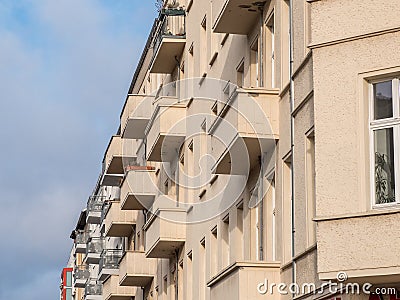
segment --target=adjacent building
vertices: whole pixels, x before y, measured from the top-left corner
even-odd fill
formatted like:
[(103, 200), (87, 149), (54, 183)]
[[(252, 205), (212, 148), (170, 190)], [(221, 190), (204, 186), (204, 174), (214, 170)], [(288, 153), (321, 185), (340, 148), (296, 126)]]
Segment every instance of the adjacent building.
[[(71, 236), (74, 241), (72, 256), (73, 281), (71, 291), (73, 299), (133, 300), (138, 299), (202, 300), (231, 299), (370, 299), (397, 300), (396, 289), (400, 287), (400, 258), (397, 252), (400, 240), (397, 228), (400, 223), (400, 57), (396, 55), (400, 39), (400, 21), (395, 17), (399, 3), (395, 0), (274, 0), (264, 1), (232, 0), (163, 1), (132, 80), (120, 117), (120, 127), (110, 140), (104, 156), (102, 172)], [(392, 288), (391, 295), (344, 292), (330, 289), (326, 282), (371, 284), (370, 289)], [(288, 287), (279, 292), (276, 287), (283, 283)], [(291, 284), (300, 289), (288, 289)]]

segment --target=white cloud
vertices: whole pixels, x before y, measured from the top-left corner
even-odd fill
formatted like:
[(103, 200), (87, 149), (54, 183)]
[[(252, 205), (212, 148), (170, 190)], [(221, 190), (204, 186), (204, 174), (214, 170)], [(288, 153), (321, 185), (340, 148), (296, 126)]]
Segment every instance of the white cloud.
[(130, 8), (137, 6), (137, 11), (125, 12), (118, 5), (118, 11), (113, 11), (113, 5), (105, 0), (28, 0), (22, 1), (0, 0), (0, 102), (2, 106), (0, 113), (0, 142), (2, 162), (0, 173), (1, 206), (0, 219), (2, 247), (0, 251), (0, 300), (16, 299), (41, 300), (54, 299), (58, 294), (59, 274), (68, 257), (71, 243), (68, 237), (96, 181), (102, 157), (110, 136), (117, 128), (119, 113), (137, 60), (143, 47), (151, 22), (149, 8), (153, 8), (153, 2), (114, 0)]

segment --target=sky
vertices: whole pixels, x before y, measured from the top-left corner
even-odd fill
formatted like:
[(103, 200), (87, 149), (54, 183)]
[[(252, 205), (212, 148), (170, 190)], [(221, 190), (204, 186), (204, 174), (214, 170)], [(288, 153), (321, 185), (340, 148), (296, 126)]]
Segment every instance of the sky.
[(155, 0), (0, 0), (0, 155), (1, 159), (0, 174), (0, 300), (59, 300), (60, 273), (67, 262), (72, 244), (69, 236), (97, 180), (101, 167), (101, 162), (110, 137), (117, 131), (120, 113), (136, 66), (156, 14)]

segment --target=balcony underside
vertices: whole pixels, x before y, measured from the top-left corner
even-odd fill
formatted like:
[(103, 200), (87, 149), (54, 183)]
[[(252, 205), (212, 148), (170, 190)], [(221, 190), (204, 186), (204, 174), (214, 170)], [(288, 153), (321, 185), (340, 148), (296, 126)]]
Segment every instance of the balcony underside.
[(173, 72), (174, 68), (177, 68), (177, 63), (183, 51), (185, 46), (186, 40), (184, 36), (180, 37), (172, 37), (164, 36), (158, 50), (154, 57), (150, 70), (151, 73), (160, 73), (169, 74)]
[(126, 167), (131, 165), (135, 165), (137, 161), (136, 157), (125, 157), (122, 155), (117, 155), (112, 157), (109, 164), (106, 169), (106, 174), (124, 174), (125, 168)]
[(98, 280), (103, 282), (109, 278), (110, 276), (114, 275), (118, 275), (119, 271), (118, 268), (104, 268), (99, 272), (98, 279)]
[(106, 236), (111, 237), (129, 237), (132, 233), (134, 223), (118, 222), (112, 222), (106, 231)]
[(87, 280), (88, 279), (76, 279), (74, 283), (74, 287), (77, 288), (85, 288)]
[(176, 154), (176, 149), (179, 149), (185, 138), (184, 135), (170, 135), (160, 134), (150, 150), (147, 155), (147, 160), (150, 161), (161, 162), (170, 161)]
[(155, 194), (135, 194), (129, 193), (123, 201), (121, 206), (121, 210), (149, 210), (155, 198)]
[(88, 253), (85, 257), (84, 262), (87, 264), (99, 264), (100, 258), (100, 253)]
[(164, 240), (160, 239), (153, 245), (154, 246), (147, 251), (146, 252), (146, 257), (149, 258), (170, 258), (174, 255), (175, 251), (181, 248), (185, 243), (185, 239), (173, 239), (169, 238)]
[(78, 243), (77, 245), (76, 243), (75, 252), (76, 253), (86, 253), (86, 248), (87, 248), (86, 244), (82, 243)]
[(85, 300), (102, 300), (102, 295), (86, 295), (85, 298)]
[(123, 286), (131, 286), (142, 287), (146, 286), (150, 283), (152, 282), (153, 278), (154, 277), (147, 274), (125, 274), (125, 275), (120, 281), (120, 285)]
[(87, 215), (87, 223), (92, 224), (100, 224), (101, 220), (101, 212), (93, 211), (89, 211)]
[(275, 139), (271, 138), (267, 139), (251, 137), (243, 137), (238, 135), (230, 144), (226, 150), (222, 154), (212, 168), (212, 173), (217, 174), (246, 175), (247, 173), (255, 167), (259, 165), (261, 153), (268, 153), (273, 151), (275, 146)]
[(260, 5), (255, 5), (258, 3), (253, 0), (226, 0), (213, 25), (213, 31), (216, 33), (223, 33), (240, 34), (247, 35), (254, 27), (256, 23), (260, 17), (260, 12), (259, 8), (263, 1), (259, 1)]
[(121, 182), (123, 179), (123, 174), (104, 174), (103, 178), (102, 176), (101, 185), (104, 186), (120, 186)]
[(134, 295), (124, 295), (113, 294), (109, 295), (106, 299), (105, 297), (105, 300), (133, 300), (135, 299)]
[(150, 119), (150, 117), (148, 118), (129, 118), (123, 129), (122, 133), (122, 137), (126, 139), (142, 139), (145, 137), (144, 132), (147, 125)]

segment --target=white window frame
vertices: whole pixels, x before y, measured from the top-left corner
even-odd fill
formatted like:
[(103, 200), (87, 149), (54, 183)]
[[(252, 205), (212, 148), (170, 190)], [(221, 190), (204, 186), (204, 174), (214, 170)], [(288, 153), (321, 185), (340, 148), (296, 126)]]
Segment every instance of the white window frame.
[[(388, 77), (383, 79), (369, 81), (369, 124), (370, 156), (370, 169), (371, 203), (371, 208), (386, 208), (400, 205), (400, 81), (398, 77)], [(375, 180), (375, 145), (374, 132), (381, 129), (387, 129), (389, 128), (393, 128), (394, 157), (395, 187), (395, 202), (379, 204), (376, 203)], [(374, 84), (392, 80), (392, 95), (393, 117), (379, 120), (374, 120)]]

